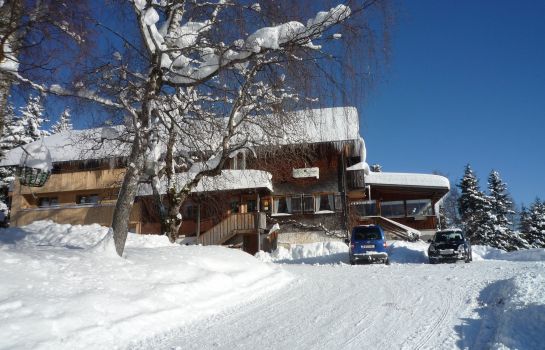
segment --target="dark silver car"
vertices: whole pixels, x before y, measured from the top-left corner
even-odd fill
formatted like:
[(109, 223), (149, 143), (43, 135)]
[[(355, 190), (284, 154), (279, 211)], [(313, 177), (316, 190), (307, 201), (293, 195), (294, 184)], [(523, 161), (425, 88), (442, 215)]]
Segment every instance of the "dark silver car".
[(443, 262), (455, 262), (459, 260), (462, 260), (468, 263), (472, 261), (472, 250), (470, 242), (466, 237), (463, 231), (456, 229), (450, 230), (438, 231), (435, 235), (433, 239), (428, 241), (430, 245), (428, 249), (428, 255), (430, 264), (433, 264)]

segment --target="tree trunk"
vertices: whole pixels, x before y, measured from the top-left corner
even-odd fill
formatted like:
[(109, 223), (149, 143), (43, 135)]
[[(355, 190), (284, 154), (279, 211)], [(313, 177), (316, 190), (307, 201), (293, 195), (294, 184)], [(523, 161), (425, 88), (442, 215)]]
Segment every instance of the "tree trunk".
[(118, 197), (113, 215), (112, 226), (114, 234), (114, 242), (117, 254), (121, 257), (123, 253), (128, 231), (128, 226), (131, 212), (137, 192), (140, 172), (144, 165), (144, 148), (139, 137), (135, 136), (135, 140), (132, 145), (131, 155), (129, 157), (127, 169)]
[[(148, 82), (147, 82), (141, 110), (138, 114), (138, 119), (135, 132), (134, 139), (131, 146), (131, 153), (128, 160), (127, 168), (118, 197), (113, 215), (112, 226), (116, 250), (117, 254), (121, 257), (123, 253), (129, 226), (130, 214), (137, 193), (140, 174), (144, 167), (147, 147), (150, 140), (150, 118), (152, 110), (152, 103), (161, 89), (162, 79), (162, 75), (160, 69), (154, 68), (150, 73)], [(157, 60), (156, 56), (153, 61)]]

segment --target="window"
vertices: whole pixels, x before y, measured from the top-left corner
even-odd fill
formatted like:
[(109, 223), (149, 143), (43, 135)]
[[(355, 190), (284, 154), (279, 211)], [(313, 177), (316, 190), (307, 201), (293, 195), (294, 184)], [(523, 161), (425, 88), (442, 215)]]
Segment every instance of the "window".
[(38, 207), (42, 208), (45, 207), (52, 207), (59, 206), (58, 198), (56, 197), (43, 197), (38, 199)]
[(358, 226), (353, 229), (352, 235), (352, 239), (355, 241), (368, 240), (378, 240), (382, 239), (382, 236), (379, 228), (375, 226)]
[(291, 203), (291, 197), (276, 197), (274, 198), (273, 207), (273, 214), (291, 214), (292, 210)]
[(246, 168), (246, 152), (244, 151), (240, 151), (230, 159), (229, 164), (229, 169), (234, 170), (245, 170)]
[(256, 200), (248, 200), (246, 201), (247, 207), (247, 212), (256, 212), (257, 210), (257, 204)]
[(381, 215), (385, 217), (404, 217), (405, 215), (405, 208), (404, 201), (386, 201), (381, 203)]
[(191, 203), (187, 203), (189, 204), (184, 204), (184, 206), (182, 208), (182, 212), (183, 218), (190, 219), (196, 219), (198, 215), (198, 206)]
[(99, 200), (99, 198), (98, 194), (90, 194), (88, 195), (78, 195), (76, 199), (76, 203), (79, 204), (85, 205), (88, 204), (98, 204)]
[(231, 213), (239, 213), (239, 201), (237, 200), (232, 200), (231, 199), (229, 208), (230, 206)]
[(303, 212), (306, 213), (314, 213), (314, 197), (311, 195), (303, 195)]
[(300, 196), (293, 196), (291, 197), (292, 213), (302, 213), (303, 209), (302, 202), (302, 197)]
[(271, 208), (271, 200), (268, 198), (262, 198), (261, 201), (260, 210), (264, 212), (270, 212)]
[(433, 215), (433, 210), (432, 203), (430, 199), (423, 199), (419, 200), (406, 200), (407, 210), (407, 216), (415, 217), (418, 216), (429, 216)]
[(343, 209), (342, 200), (342, 196), (340, 194), (336, 194), (338, 195), (335, 195), (335, 209), (336, 211), (341, 212)]
[(376, 216), (377, 214), (377, 208), (375, 199), (370, 201), (366, 201), (352, 202), (351, 205), (356, 214), (359, 216), (365, 217), (370, 216)]
[(316, 208), (318, 212), (323, 211), (333, 211), (334, 209), (334, 195), (332, 194), (324, 194), (320, 195), (315, 195)]

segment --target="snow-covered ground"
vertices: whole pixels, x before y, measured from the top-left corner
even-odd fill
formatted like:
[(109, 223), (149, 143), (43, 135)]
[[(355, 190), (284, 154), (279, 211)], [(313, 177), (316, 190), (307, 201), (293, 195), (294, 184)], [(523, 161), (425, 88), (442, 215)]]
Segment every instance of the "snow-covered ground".
[(114, 257), (100, 242), (108, 230), (99, 226), (73, 226), (39, 222), (22, 229), (0, 230), (0, 348), (20, 349), (33, 348), (69, 349), (78, 348), (213, 349), (353, 349), (372, 348), (445, 349), (459, 348), (538, 349), (545, 341), (545, 249), (506, 253), (485, 247), (474, 247), (474, 263), (427, 265), (426, 243), (396, 242), (390, 245), (392, 265), (347, 265), (347, 246), (341, 242), (318, 243), (279, 250), (272, 254), (260, 253), (257, 259), (241, 252), (220, 247), (181, 246), (171, 245), (163, 237), (130, 235), (125, 258)]
[(216, 314), (225, 308), (265, 296), (287, 284), (292, 277), (278, 266), (262, 263), (246, 253), (221, 247), (183, 246), (170, 244), (166, 237), (129, 234), (125, 257), (121, 259), (104, 249), (101, 240), (109, 230), (98, 225), (86, 226), (59, 225), (51, 222), (37, 222), (22, 229), (0, 229), (0, 349), (101, 349), (124, 348), (132, 343), (179, 327), (194, 321)]

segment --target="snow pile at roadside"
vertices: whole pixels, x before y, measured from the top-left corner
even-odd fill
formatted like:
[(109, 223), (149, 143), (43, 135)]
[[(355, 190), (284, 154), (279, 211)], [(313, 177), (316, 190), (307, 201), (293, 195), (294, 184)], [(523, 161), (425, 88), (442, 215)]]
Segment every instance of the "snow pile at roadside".
[(428, 261), (427, 251), (429, 244), (422, 241), (413, 242), (399, 241), (394, 241), (390, 243), (389, 254), (389, 258), (391, 263), (427, 263)]
[(507, 252), (499, 249), (486, 246), (479, 246), (477, 245), (472, 247), (473, 255), (473, 260), (498, 260), (521, 261), (545, 261), (545, 249), (541, 248), (536, 248), (532, 249)]
[(255, 255), (260, 260), (264, 262), (295, 263), (305, 263), (316, 264), (325, 263), (346, 262), (348, 259), (348, 247), (346, 243), (339, 241), (329, 241), (323, 242), (293, 245), (288, 249), (281, 246), (272, 253), (268, 253), (261, 251)]
[(21, 349), (52, 349), (105, 348), (125, 347), (129, 344), (172, 330), (190, 322), (218, 313), (224, 309), (265, 295), (283, 286), (291, 280), (290, 275), (274, 265), (264, 264), (246, 253), (217, 246), (208, 247), (171, 245), (165, 237), (129, 235), (124, 258), (118, 258), (106, 252), (101, 253), (94, 245), (102, 245), (101, 239), (106, 236), (108, 229), (97, 225), (83, 226), (60, 225), (42, 220), (26, 227), (0, 230), (0, 279), (2, 283), (0, 290), (0, 348)]
[(491, 284), (482, 292), (480, 300), (483, 305), (481, 310), (482, 316), (481, 332), (476, 340), (476, 348), (513, 349), (535, 349), (542, 348), (545, 341), (545, 273), (523, 273), (513, 278)]

